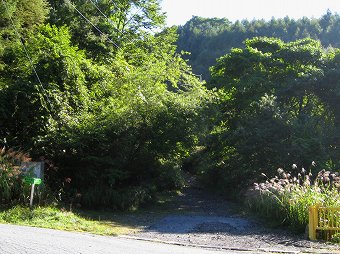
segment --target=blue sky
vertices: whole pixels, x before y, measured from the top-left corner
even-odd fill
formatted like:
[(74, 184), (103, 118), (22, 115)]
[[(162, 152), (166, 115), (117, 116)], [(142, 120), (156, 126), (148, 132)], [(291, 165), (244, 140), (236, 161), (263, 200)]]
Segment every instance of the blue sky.
[(167, 12), (167, 22), (168, 26), (175, 25), (183, 25), (193, 16), (228, 18), (229, 20), (233, 21), (245, 19), (251, 20), (255, 18), (269, 20), (273, 17), (280, 18), (287, 16), (297, 19), (304, 16), (309, 17), (319, 17), (326, 13), (328, 8), (332, 13), (336, 12), (340, 14), (340, 0), (162, 0), (161, 4), (164, 12)]

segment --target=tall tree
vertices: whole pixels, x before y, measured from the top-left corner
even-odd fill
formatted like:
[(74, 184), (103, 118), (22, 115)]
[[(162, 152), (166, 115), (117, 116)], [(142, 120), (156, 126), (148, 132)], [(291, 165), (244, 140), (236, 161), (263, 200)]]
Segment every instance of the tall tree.
[(131, 44), (135, 40), (142, 39), (146, 32), (150, 32), (154, 29), (158, 29), (164, 25), (165, 15), (161, 12), (160, 5), (158, 0), (121, 0), (117, 1), (105, 0), (96, 1), (92, 0), (86, 2), (78, 0), (73, 1), (69, 0), (63, 0), (59, 1), (50, 1), (51, 11), (49, 22), (58, 26), (66, 25), (70, 27), (73, 41), (82, 49), (86, 49), (87, 54), (93, 59), (108, 61), (115, 53), (118, 47), (123, 47), (126, 43)]
[(278, 167), (288, 167), (293, 163), (307, 167), (312, 160), (317, 160), (321, 164), (326, 165), (328, 160), (336, 160), (337, 155), (332, 148), (334, 144), (333, 133), (335, 125), (333, 118), (335, 108), (327, 107), (321, 96), (319, 89), (323, 89), (322, 83), (326, 69), (324, 65), (326, 57), (319, 42), (309, 39), (300, 40), (289, 43), (273, 38), (254, 38), (245, 42), (245, 48), (234, 48), (230, 53), (218, 59), (217, 65), (212, 68), (212, 79), (209, 85), (218, 89), (220, 96), (219, 106), (220, 111), (216, 118), (217, 122), (207, 146), (207, 153), (213, 165), (207, 172), (209, 176), (220, 180), (219, 187), (225, 190), (226, 186), (235, 186), (235, 183), (244, 184), (262, 173), (273, 175)]

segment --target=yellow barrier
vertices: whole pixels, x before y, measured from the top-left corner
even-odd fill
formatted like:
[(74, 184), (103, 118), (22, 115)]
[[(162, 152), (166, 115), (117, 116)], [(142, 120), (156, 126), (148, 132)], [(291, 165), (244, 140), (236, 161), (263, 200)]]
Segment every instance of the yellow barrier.
[(328, 235), (327, 233), (328, 238), (330, 237), (332, 233), (339, 231), (340, 231), (340, 208), (313, 206), (309, 208), (309, 239), (312, 240), (316, 240), (317, 238), (317, 233), (316, 235), (317, 230), (328, 231)]

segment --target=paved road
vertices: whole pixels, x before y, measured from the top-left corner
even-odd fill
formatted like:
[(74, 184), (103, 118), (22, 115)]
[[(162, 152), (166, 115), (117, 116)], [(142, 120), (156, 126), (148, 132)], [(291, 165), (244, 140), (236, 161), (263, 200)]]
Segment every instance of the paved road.
[(238, 252), (211, 250), (203, 249), (192, 247), (180, 246), (158, 243), (115, 237), (91, 235), (93, 234), (68, 232), (46, 229), (0, 224), (0, 253), (3, 254), (85, 254), (94, 254), (98, 253), (103, 254), (178, 254), (186, 253), (195, 254), (219, 254), (236, 253)]

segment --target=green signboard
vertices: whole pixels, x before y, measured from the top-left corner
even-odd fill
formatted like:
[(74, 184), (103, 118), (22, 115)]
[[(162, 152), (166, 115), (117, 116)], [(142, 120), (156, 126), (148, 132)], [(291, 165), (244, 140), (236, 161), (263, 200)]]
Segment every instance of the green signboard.
[(39, 178), (28, 177), (24, 177), (24, 182), (28, 184), (32, 184), (39, 185), (42, 183), (42, 180)]

